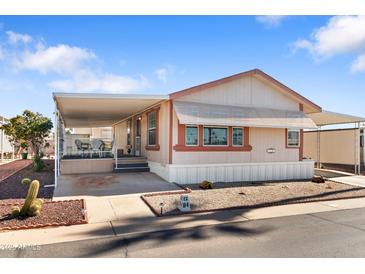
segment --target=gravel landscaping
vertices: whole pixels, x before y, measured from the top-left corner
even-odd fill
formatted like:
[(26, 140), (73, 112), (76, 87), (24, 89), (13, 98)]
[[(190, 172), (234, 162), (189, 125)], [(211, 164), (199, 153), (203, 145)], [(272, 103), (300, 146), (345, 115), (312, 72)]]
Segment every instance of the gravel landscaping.
[(11, 208), (14, 204), (10, 204), (6, 205), (4, 204), (0, 205), (0, 230), (10, 230), (23, 229), (38, 228), (50, 226), (58, 226), (80, 224), (87, 223), (87, 219), (83, 200), (68, 200), (70, 201), (48, 202), (44, 203), (40, 216), (21, 218), (14, 218), (10, 216)]
[[(32, 162), (29, 162), (27, 166), (4, 180), (0, 182), (0, 204), (4, 204), (23, 201), (26, 196), (29, 187), (20, 183), (23, 178), (29, 178), (32, 180), (37, 179), (40, 183), (40, 187), (38, 197), (46, 200), (50, 200), (53, 196), (54, 187), (44, 187), (44, 185), (50, 185), (54, 184), (54, 160), (44, 160), (46, 165), (45, 169), (40, 172), (34, 172), (32, 169), (32, 165), (28, 165)], [(0, 166), (0, 171), (5, 165)]]
[(3, 164), (0, 167), (0, 182), (2, 181), (16, 172), (27, 166), (31, 164), (32, 161), (30, 160), (18, 160)]
[[(327, 181), (325, 183), (319, 184), (308, 181), (294, 181), (290, 182), (261, 182), (249, 183), (245, 182), (239, 183), (214, 183), (211, 190), (201, 190), (198, 185), (185, 185), (193, 190), (188, 194), (191, 206), (191, 213), (196, 212), (212, 211), (237, 208), (254, 208), (271, 206), (276, 205), (319, 201), (328, 200), (351, 198), (365, 197), (365, 188), (358, 187)], [(164, 203), (163, 210), (163, 215), (176, 215), (183, 214), (176, 208), (180, 201), (180, 194), (160, 194), (156, 195), (152, 194), (146, 194), (141, 197), (156, 215), (160, 215), (160, 203)]]
[[(54, 187), (45, 187), (45, 185), (54, 185), (54, 160), (44, 160), (46, 166), (44, 170), (40, 172), (34, 172), (32, 169), (31, 161), (22, 161), (12, 162), (13, 167), (0, 166), (0, 173), (11, 175), (0, 182), (0, 231), (11, 230), (36, 228), (80, 224), (87, 223), (87, 214), (85, 208), (85, 204), (84, 200), (72, 200), (51, 202), (53, 195)], [(11, 217), (11, 210), (12, 206), (17, 205), (22, 206), (28, 191), (29, 186), (21, 184), (22, 178), (29, 178), (32, 180), (37, 179), (40, 183), (39, 193), (37, 197), (45, 201), (40, 215), (33, 217)], [(12, 175), (8, 171), (11, 170)]]

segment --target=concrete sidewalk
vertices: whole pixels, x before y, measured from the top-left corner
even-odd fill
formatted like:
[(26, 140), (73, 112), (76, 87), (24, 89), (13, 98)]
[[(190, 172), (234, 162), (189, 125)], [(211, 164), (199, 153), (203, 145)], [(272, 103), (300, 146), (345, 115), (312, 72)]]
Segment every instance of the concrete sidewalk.
[(294, 215), (306, 214), (338, 210), (365, 207), (365, 198), (339, 200), (287, 205), (247, 210), (248, 209), (231, 210), (198, 214), (192, 214), (159, 218), (154, 216), (140, 198), (139, 195), (130, 195), (121, 197), (87, 198), (87, 204), (89, 219), (89, 224), (63, 227), (26, 230), (6, 232), (0, 232), (0, 243), (13, 245), (22, 244), (36, 244), (41, 245), (55, 243), (99, 238), (145, 232), (149, 232), (173, 229), (189, 228), (193, 227), (245, 221)]

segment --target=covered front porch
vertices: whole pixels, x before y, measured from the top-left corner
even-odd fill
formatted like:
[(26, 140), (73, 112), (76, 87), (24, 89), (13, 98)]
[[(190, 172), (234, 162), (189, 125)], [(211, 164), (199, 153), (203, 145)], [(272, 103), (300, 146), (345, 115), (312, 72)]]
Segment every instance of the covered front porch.
[(147, 95), (109, 94), (85, 94), (63, 93), (54, 93), (55, 109), (56, 144), (55, 149), (55, 169), (56, 183), (58, 175), (72, 174), (121, 172), (128, 167), (128, 171), (147, 171), (148, 165), (141, 146), (141, 118), (137, 115), (157, 105), (168, 98), (167, 96)]

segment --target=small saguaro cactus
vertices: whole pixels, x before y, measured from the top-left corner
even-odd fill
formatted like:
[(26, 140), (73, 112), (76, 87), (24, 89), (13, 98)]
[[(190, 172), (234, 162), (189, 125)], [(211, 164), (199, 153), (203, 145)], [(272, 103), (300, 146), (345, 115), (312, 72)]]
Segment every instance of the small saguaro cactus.
[[(38, 216), (40, 213), (43, 204), (43, 200), (37, 198), (38, 193), (40, 184), (38, 180), (33, 180), (30, 184), (27, 196), (24, 203), (23, 207), (20, 209), (18, 205), (12, 208), (12, 216), (19, 216), (17, 215), (26, 216)], [(23, 183), (27, 184), (29, 179), (26, 178), (22, 180), (22, 184)]]

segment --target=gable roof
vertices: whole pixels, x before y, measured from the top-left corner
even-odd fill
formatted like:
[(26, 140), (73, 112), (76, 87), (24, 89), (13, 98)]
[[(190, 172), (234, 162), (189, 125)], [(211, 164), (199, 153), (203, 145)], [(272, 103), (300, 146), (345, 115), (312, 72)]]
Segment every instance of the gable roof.
[(310, 113), (321, 112), (321, 107), (311, 101), (288, 87), (259, 69), (254, 69), (240, 73), (199, 85), (179, 91), (175, 92), (169, 94), (170, 99), (176, 99), (191, 93), (198, 92), (202, 90), (220, 85), (232, 81), (243, 78), (244, 77), (253, 76), (274, 86), (280, 91), (284, 93), (286, 96), (290, 97), (299, 103), (303, 105), (303, 109), (305, 113)]

